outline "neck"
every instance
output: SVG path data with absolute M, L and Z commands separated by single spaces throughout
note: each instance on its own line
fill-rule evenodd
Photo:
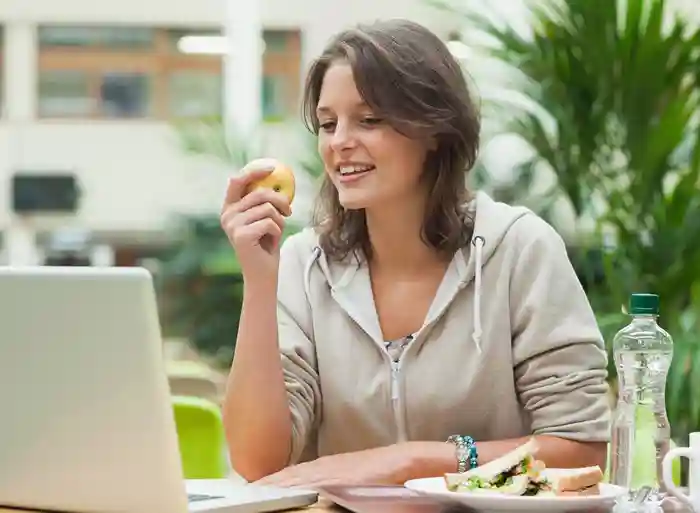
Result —
M 391 205 L 383 205 L 381 209 L 366 210 L 366 220 L 369 237 L 372 249 L 372 266 L 384 269 L 389 269 L 394 272 L 417 271 L 424 270 L 426 265 L 432 265 L 442 260 L 439 254 L 421 239 L 421 232 L 424 216 L 424 210 L 425 200 L 402 201 Z

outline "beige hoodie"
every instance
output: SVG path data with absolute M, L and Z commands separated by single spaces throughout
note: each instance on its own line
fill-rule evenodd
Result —
M 563 242 L 554 229 L 530 211 L 496 202 L 483 193 L 477 194 L 473 244 L 455 254 L 420 331 L 406 349 L 398 364 L 393 363 L 385 347 L 374 306 L 368 268 L 351 259 L 341 263 L 326 258 L 311 228 L 289 238 L 282 247 L 278 307 L 279 341 L 293 423 L 292 464 L 324 455 L 376 447 L 409 440 L 445 441 L 450 434 L 472 435 L 477 441 L 504 439 L 532 434 L 547 434 L 583 441 L 607 441 L 609 436 L 609 408 L 606 378 L 606 351 L 592 311 L 568 258 Z

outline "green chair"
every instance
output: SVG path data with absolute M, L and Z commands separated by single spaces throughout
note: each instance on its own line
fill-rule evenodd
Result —
M 636 460 L 645 464 L 632 469 L 632 481 L 631 485 L 633 489 L 655 481 L 656 477 L 654 467 L 648 463 L 655 461 L 656 456 L 653 442 L 655 427 L 655 420 L 652 414 L 645 416 L 639 415 L 636 420 L 639 425 L 639 430 L 635 442 L 635 454 L 639 454 L 642 456 Z M 675 485 L 680 486 L 681 480 L 681 458 L 676 458 L 673 463 L 673 477 Z M 605 481 L 609 483 L 610 459 L 610 443 L 608 446 L 608 462 L 605 474 Z M 671 441 L 671 448 L 677 447 L 675 443 Z
M 184 476 L 187 479 L 214 479 L 227 477 L 229 473 L 229 467 L 226 452 L 226 445 L 220 409 L 215 403 L 203 398 L 188 396 L 180 396 L 174 395 L 172 401 Z

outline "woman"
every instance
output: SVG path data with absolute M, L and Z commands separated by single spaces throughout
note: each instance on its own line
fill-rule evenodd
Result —
M 464 174 L 474 163 L 478 149 L 479 119 L 461 71 L 442 41 L 419 24 L 389 20 L 338 34 L 310 69 L 305 94 L 305 116 L 318 137 L 318 148 L 326 169 L 315 226 L 289 238 L 279 250 L 281 232 L 290 207 L 281 195 L 265 189 L 242 195 L 247 183 L 270 172 L 259 170 L 231 179 L 220 219 L 244 270 L 244 302 L 224 409 L 225 426 L 233 467 L 248 480 L 287 486 L 312 486 L 331 483 L 401 483 L 408 479 L 463 470 L 499 457 L 534 435 L 539 440 L 540 456 L 549 466 L 605 465 L 609 413 L 604 346 L 592 312 L 556 231 L 529 211 L 495 202 L 484 194 L 468 195 Z

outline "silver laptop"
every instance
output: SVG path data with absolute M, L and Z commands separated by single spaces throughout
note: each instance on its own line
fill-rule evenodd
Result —
M 153 283 L 148 271 L 138 268 L 21 267 L 0 269 L 0 506 L 73 512 L 108 513 L 182 513 L 200 511 L 262 512 L 305 506 L 317 501 L 316 492 L 273 488 L 224 480 L 184 481 L 166 373 Z

